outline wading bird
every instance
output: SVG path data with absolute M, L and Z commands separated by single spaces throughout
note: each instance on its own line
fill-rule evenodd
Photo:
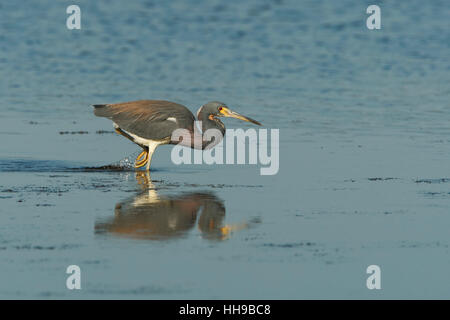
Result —
M 201 107 L 197 113 L 198 120 L 201 121 L 203 133 L 209 129 L 218 129 L 222 134 L 220 139 L 215 139 L 208 141 L 203 140 L 201 133 L 195 124 L 195 117 L 185 106 L 173 102 L 160 100 L 141 100 L 115 104 L 103 104 L 93 105 L 95 115 L 101 117 L 105 117 L 112 120 L 116 132 L 124 136 L 138 145 L 143 149 L 135 161 L 135 168 L 139 168 L 146 165 L 146 170 L 149 171 L 152 156 L 155 150 L 159 145 L 170 144 L 179 144 L 193 148 L 209 149 L 218 144 L 225 133 L 225 126 L 217 117 L 231 117 L 250 122 L 258 125 L 262 125 L 257 121 L 230 110 L 225 104 L 217 101 L 209 102 Z M 189 136 L 175 141 L 172 137 L 172 133 L 178 129 L 185 129 Z

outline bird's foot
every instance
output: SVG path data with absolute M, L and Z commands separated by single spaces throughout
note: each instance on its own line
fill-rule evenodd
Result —
M 135 165 L 135 169 L 140 168 L 146 165 L 148 161 L 149 155 L 149 154 L 147 150 L 145 150 L 136 158 Z

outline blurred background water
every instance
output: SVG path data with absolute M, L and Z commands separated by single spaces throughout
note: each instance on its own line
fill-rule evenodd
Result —
M 28 1 L 0 3 L 0 298 L 148 298 L 152 299 L 217 298 L 449 298 L 450 165 L 449 88 L 450 8 L 447 1 L 300 1 L 296 0 L 198 1 Z M 140 99 L 166 99 L 187 105 L 193 112 L 209 100 L 223 101 L 236 110 L 262 122 L 266 128 L 280 128 L 280 172 L 274 176 L 259 176 L 259 166 L 173 165 L 170 160 L 170 146 L 160 147 L 153 158 L 151 177 L 133 172 L 93 172 L 81 168 L 114 163 L 138 151 L 135 145 L 113 133 L 110 121 L 94 117 L 90 104 L 119 102 Z M 82 271 L 82 291 L 68 291 L 65 286 L 67 265 L 78 264 Z M 373 263 L 382 269 L 382 291 L 366 289 L 366 268 Z M 381 7 L 382 30 L 366 29 L 366 8 L 373 3 Z M 82 30 L 66 29 L 66 8 L 72 4 L 80 5 Z M 227 128 L 252 127 L 233 120 L 226 121 Z

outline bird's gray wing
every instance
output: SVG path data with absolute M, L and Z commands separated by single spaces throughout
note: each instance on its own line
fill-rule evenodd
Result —
M 192 113 L 184 106 L 173 102 L 160 100 L 142 100 L 115 104 L 98 105 L 94 105 L 95 109 L 94 112 L 96 116 L 109 118 L 113 121 L 122 129 L 143 138 L 154 140 L 162 140 L 171 136 L 173 131 L 178 128 L 183 128 L 192 131 L 195 119 Z

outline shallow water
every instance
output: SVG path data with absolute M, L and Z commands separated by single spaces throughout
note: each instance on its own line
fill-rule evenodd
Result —
M 450 243 L 448 233 L 450 200 L 449 53 L 449 8 L 445 1 L 382 2 L 382 30 L 370 31 L 365 27 L 366 11 L 369 1 L 201 1 L 129 2 L 117 1 L 78 1 L 82 11 L 82 30 L 67 31 L 65 24 L 67 3 L 48 1 L 0 4 L 0 102 L 0 298 L 148 298 L 152 299 L 217 298 L 449 298 Z M 120 165 L 140 152 L 130 142 L 113 133 L 110 121 L 94 117 L 90 104 L 143 99 L 168 99 L 188 106 L 193 112 L 206 101 L 218 100 L 272 128 L 280 128 L 280 170 L 276 176 L 261 176 L 256 165 L 174 165 L 170 160 L 171 146 L 162 146 L 154 153 L 151 176 L 129 170 L 99 170 L 100 165 Z M 65 286 L 67 265 L 78 264 L 82 271 L 82 290 L 68 291 Z M 382 290 L 366 289 L 366 268 L 374 263 L 382 269 Z M 227 128 L 253 128 L 249 124 L 228 120 Z

